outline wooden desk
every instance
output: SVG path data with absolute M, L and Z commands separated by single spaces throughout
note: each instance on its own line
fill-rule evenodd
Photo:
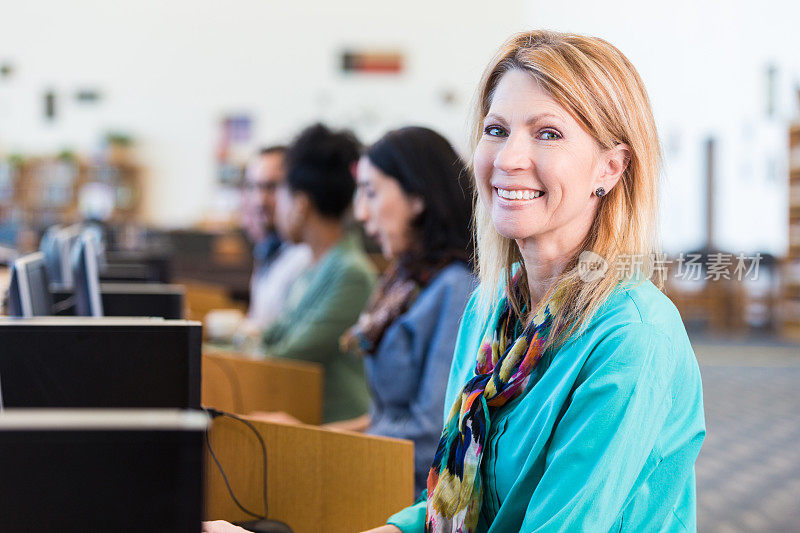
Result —
M 182 279 L 178 282 L 185 286 L 185 295 L 187 310 L 186 316 L 201 322 L 210 311 L 220 309 L 238 309 L 244 313 L 247 313 L 247 305 L 231 298 L 229 289 L 223 285 L 193 280 Z
M 253 360 L 221 353 L 203 355 L 202 370 L 202 401 L 203 405 L 238 414 L 245 414 L 257 411 L 283 411 L 308 424 L 320 424 L 322 420 L 323 388 L 323 365 L 307 362 L 275 359 Z
M 313 427 L 251 421 L 265 441 L 268 459 L 268 490 L 269 517 L 288 523 L 296 533 L 351 533 L 379 526 L 392 514 L 413 503 L 413 442 L 334 431 Z M 213 420 L 210 430 L 210 442 L 217 457 L 221 463 L 237 498 L 246 508 L 259 513 L 263 512 L 263 467 L 261 446 L 252 431 L 240 421 L 220 417 Z M 216 465 L 207 453 L 206 462 L 206 520 L 245 520 L 250 518 L 236 506 L 229 494 Z

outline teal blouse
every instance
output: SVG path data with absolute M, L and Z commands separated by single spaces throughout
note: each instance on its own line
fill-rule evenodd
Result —
M 696 531 L 695 462 L 705 435 L 701 380 L 697 362 L 678 311 L 669 299 L 648 280 L 635 285 L 618 286 L 580 335 L 575 336 L 557 350 L 548 350 L 533 372 L 527 389 L 518 397 L 492 413 L 481 469 L 485 489 L 477 532 L 626 531 Z M 495 325 L 500 309 L 481 313 L 476 293 L 469 302 L 460 327 L 446 395 L 445 418 L 463 384 L 473 377 L 477 349 L 487 331 Z M 426 505 L 424 492 L 417 502 L 387 520 L 405 533 L 423 532 Z

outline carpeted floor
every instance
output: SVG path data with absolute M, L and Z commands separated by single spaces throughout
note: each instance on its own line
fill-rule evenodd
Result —
M 761 339 L 733 342 L 722 339 L 693 338 L 692 342 L 699 361 L 703 380 L 707 436 L 696 465 L 698 496 L 698 530 L 702 533 L 755 532 L 800 532 L 800 346 L 769 339 Z

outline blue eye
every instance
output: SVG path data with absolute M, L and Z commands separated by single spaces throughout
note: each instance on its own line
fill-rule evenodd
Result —
M 498 126 L 489 126 L 484 129 L 484 134 L 494 137 L 507 137 L 508 133 L 502 128 Z
M 560 134 L 553 130 L 545 130 L 540 133 L 540 139 L 545 140 L 556 140 L 561 138 Z

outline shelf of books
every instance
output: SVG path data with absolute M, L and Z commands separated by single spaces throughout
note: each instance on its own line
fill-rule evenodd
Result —
M 69 224 L 85 218 L 95 218 L 109 222 L 125 222 L 133 220 L 137 215 L 141 197 L 140 168 L 127 162 L 101 163 L 90 162 L 69 154 L 62 154 L 57 156 L 9 157 L 0 160 L 0 241 L 23 249 L 27 247 L 19 241 L 19 235 L 28 232 L 39 233 L 53 224 Z
M 783 323 L 783 332 L 786 337 L 800 340 L 800 123 L 791 126 L 789 134 L 790 155 L 789 162 L 789 241 L 788 252 L 784 266 L 784 281 L 782 314 L 784 318 Z

